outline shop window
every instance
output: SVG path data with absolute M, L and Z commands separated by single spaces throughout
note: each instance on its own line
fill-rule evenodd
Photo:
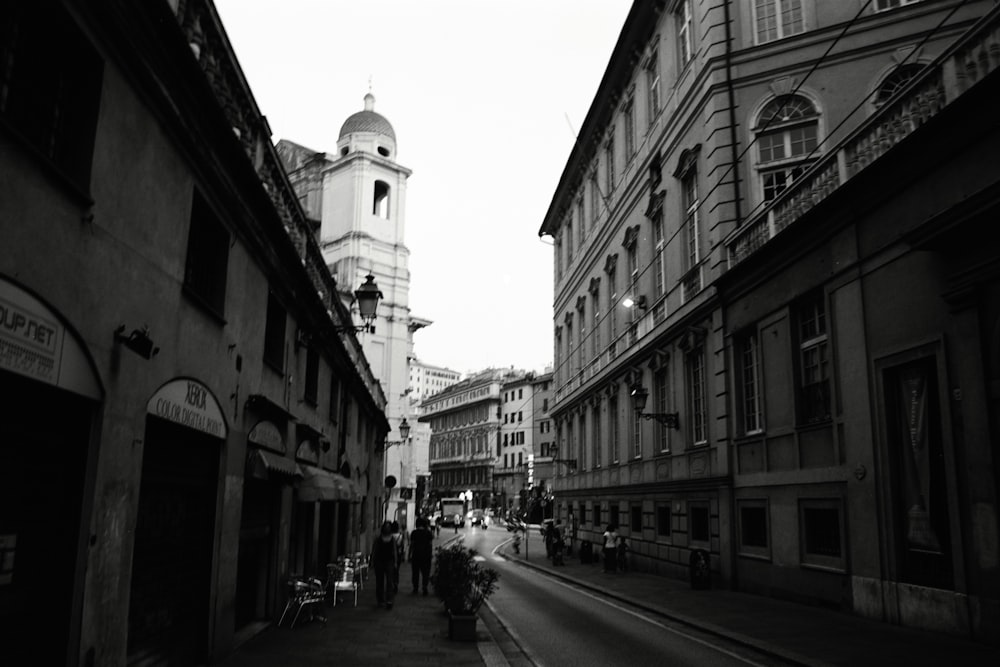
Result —
M 770 557 L 769 544 L 768 511 L 766 500 L 740 500 L 738 504 L 739 538 L 739 550 L 741 554 L 746 555 Z
M 83 192 L 88 192 L 97 118 L 102 87 L 103 63 L 97 52 L 60 3 L 47 1 L 15 0 L 10 7 L 5 4 L 0 21 L 0 124 L 6 127 Z
M 620 513 L 618 505 L 615 503 L 611 503 L 609 510 L 609 521 L 612 525 L 616 527 L 620 526 Z
M 845 569 L 841 504 L 837 499 L 810 499 L 800 501 L 800 535 L 801 555 L 803 564 L 837 569 L 841 570 Z
M 272 292 L 268 296 L 263 359 L 266 363 L 279 372 L 283 372 L 284 365 L 285 334 L 287 314 L 284 308 Z
M 688 511 L 689 531 L 689 538 L 691 542 L 709 543 L 710 539 L 710 520 L 709 507 L 707 503 L 689 503 Z
M 662 538 L 671 536 L 671 507 L 669 503 L 657 504 L 656 511 L 656 526 L 657 536 Z
M 199 192 L 194 190 L 184 280 L 184 291 L 216 315 L 221 318 L 224 314 L 230 234 Z

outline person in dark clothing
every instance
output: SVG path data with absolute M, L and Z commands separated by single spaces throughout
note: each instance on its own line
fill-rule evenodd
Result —
M 387 521 L 382 524 L 380 535 L 376 537 L 372 547 L 370 562 L 375 571 L 376 583 L 376 596 L 379 607 L 384 605 L 388 610 L 392 608 L 396 590 L 396 578 L 399 564 L 396 543 L 393 537 L 391 523 Z
M 411 578 L 413 588 L 412 592 L 415 596 L 421 588 L 420 584 L 422 579 L 422 591 L 425 597 L 428 593 L 428 585 L 433 552 L 433 542 L 434 536 L 429 528 L 427 518 L 417 518 L 416 527 L 411 533 L 409 543 L 409 559 L 411 563 Z

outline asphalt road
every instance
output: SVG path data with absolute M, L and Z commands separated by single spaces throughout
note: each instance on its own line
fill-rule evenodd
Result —
M 494 549 L 512 535 L 498 525 L 486 530 L 465 528 L 465 544 L 477 550 L 487 562 L 501 572 L 500 587 L 487 603 L 530 660 L 538 667 L 631 665 L 687 665 L 738 666 L 779 664 L 738 645 L 730 645 L 717 637 L 700 634 L 691 629 L 532 570 L 493 554 Z

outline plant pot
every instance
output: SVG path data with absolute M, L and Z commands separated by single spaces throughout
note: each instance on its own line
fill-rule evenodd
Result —
M 449 639 L 456 641 L 476 641 L 476 626 L 478 618 L 476 614 L 456 614 L 448 611 L 449 623 Z

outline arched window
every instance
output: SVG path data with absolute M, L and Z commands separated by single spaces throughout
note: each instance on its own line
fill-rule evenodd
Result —
M 923 69 L 923 65 L 917 64 L 905 64 L 895 68 L 882 80 L 877 89 L 874 98 L 872 102 L 875 108 L 879 108 L 898 91 L 904 87 Z
M 389 184 L 381 180 L 377 180 L 374 185 L 373 214 L 384 219 L 389 219 L 389 198 L 390 188 Z
M 803 96 L 786 94 L 767 103 L 758 116 L 755 126 L 756 139 L 758 146 L 758 159 L 757 166 L 763 201 L 767 202 L 772 200 L 808 168 L 813 158 L 809 156 L 818 144 L 819 113 L 813 103 Z

